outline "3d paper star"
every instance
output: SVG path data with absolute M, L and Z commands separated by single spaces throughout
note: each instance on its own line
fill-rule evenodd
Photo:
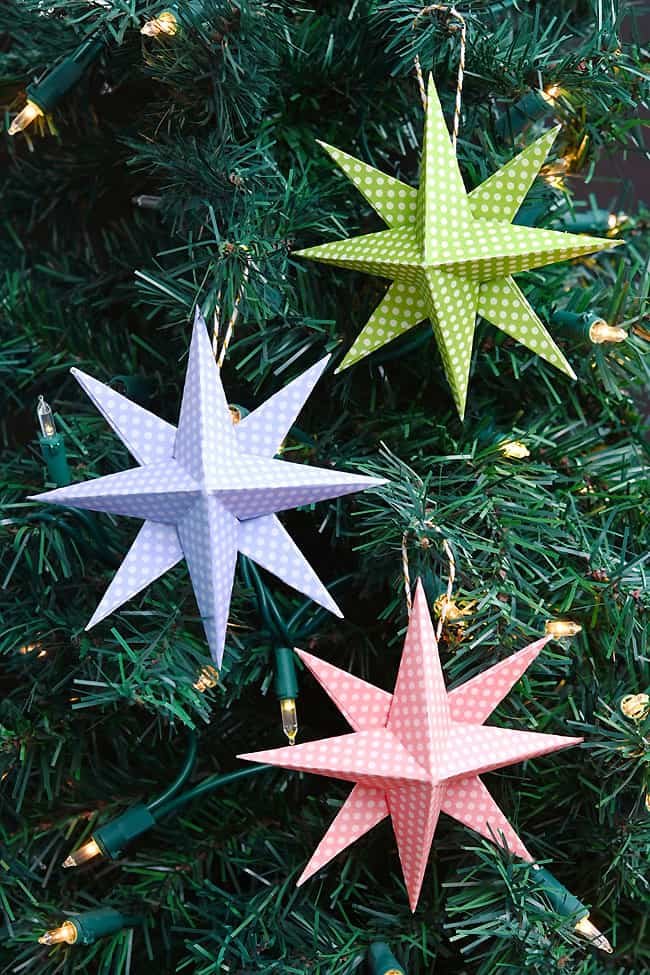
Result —
M 433 82 L 430 78 L 419 186 L 417 190 L 325 143 L 321 143 L 389 227 L 386 231 L 338 241 L 296 252 L 301 256 L 386 277 L 393 282 L 338 369 L 344 369 L 426 319 L 430 320 L 459 415 L 464 416 L 474 332 L 478 314 L 575 379 L 573 370 L 510 275 L 614 246 L 622 242 L 511 224 L 552 144 L 559 128 L 547 133 L 467 195 Z
M 395 688 L 391 695 L 307 653 L 296 651 L 354 729 L 354 733 L 309 743 L 239 756 L 243 759 L 321 774 L 356 783 L 300 878 L 300 884 L 390 814 L 411 906 L 415 910 L 439 815 L 443 812 L 525 859 L 533 859 L 479 778 L 479 774 L 579 743 L 583 739 L 509 730 L 483 724 L 550 638 L 544 637 L 450 692 L 446 690 L 435 636 L 422 585 L 418 584 Z
M 213 659 L 221 663 L 237 554 L 243 553 L 293 587 L 341 617 L 340 611 L 315 573 L 275 516 L 276 512 L 347 494 L 384 482 L 377 479 L 281 461 L 273 458 L 330 358 L 320 361 L 234 426 L 203 319 L 197 313 L 192 336 L 178 429 L 77 369 L 73 374 L 141 466 L 35 496 L 35 500 L 147 519 L 86 628 L 90 628 L 185 557 Z

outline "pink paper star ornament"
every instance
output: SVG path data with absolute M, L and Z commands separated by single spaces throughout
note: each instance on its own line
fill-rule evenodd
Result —
M 549 638 L 542 638 L 448 693 L 445 686 L 435 635 L 422 586 L 418 583 L 395 688 L 392 695 L 307 653 L 296 651 L 351 725 L 353 733 L 309 743 L 238 756 L 244 759 L 330 776 L 356 784 L 299 879 L 299 885 L 389 815 L 392 821 L 411 909 L 415 911 L 439 815 L 443 812 L 530 862 L 532 857 L 481 781 L 480 774 L 580 743 L 582 739 L 485 726 L 485 721 L 533 661 Z

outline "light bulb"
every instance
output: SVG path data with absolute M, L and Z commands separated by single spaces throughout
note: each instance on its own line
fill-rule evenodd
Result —
M 466 613 L 459 607 L 455 601 L 443 595 L 435 603 L 434 608 L 437 612 L 439 616 L 444 615 L 446 620 L 452 622 L 462 618 Z
M 77 941 L 78 933 L 76 926 L 70 921 L 66 920 L 57 928 L 49 930 L 38 939 L 40 944 L 51 945 L 60 943 L 73 944 Z
M 63 862 L 62 866 L 65 868 L 76 867 L 97 856 L 102 855 L 102 850 L 98 843 L 92 838 L 67 857 Z
M 627 332 L 623 329 L 617 326 L 612 326 L 602 319 L 598 319 L 591 324 L 589 331 L 589 337 L 592 343 L 596 344 L 624 342 L 627 337 Z
M 295 699 L 289 698 L 285 698 L 280 701 L 282 725 L 283 730 L 291 745 L 295 744 L 298 728 L 296 705 Z
M 621 228 L 629 219 L 627 214 L 621 212 L 617 213 L 611 213 L 609 214 L 607 222 L 607 236 L 612 237 L 616 236 Z
M 201 671 L 196 682 L 192 685 L 201 693 L 204 693 L 206 690 L 216 686 L 219 680 L 219 671 L 211 665 L 206 665 Z
M 46 651 L 42 649 L 42 645 L 38 642 L 24 645 L 20 647 L 19 652 L 22 655 L 27 655 L 32 653 L 37 650 L 39 651 L 38 655 L 39 657 L 46 656 Z
M 590 920 L 587 913 L 575 926 L 575 931 L 590 942 L 592 946 L 609 954 L 613 954 L 613 948 L 607 939 Z
M 523 442 L 514 440 L 516 441 L 506 441 L 500 444 L 499 445 L 499 449 L 503 456 L 509 459 L 523 459 L 530 456 L 530 451 Z
M 162 34 L 169 36 L 173 36 L 177 33 L 179 26 L 177 18 L 173 11 L 169 10 L 164 10 L 156 17 L 146 22 L 141 29 L 141 34 L 147 36 L 156 37 Z
M 24 130 L 38 117 L 43 116 L 43 112 L 40 107 L 33 102 L 28 100 L 25 106 L 12 121 L 7 133 L 12 136 Z
M 561 87 L 556 83 L 552 83 L 541 90 L 540 94 L 549 104 L 553 104 L 562 91 Z
M 445 622 L 450 623 L 455 623 L 459 625 L 464 625 L 464 617 L 470 615 L 472 609 L 475 605 L 477 601 L 472 601 L 464 606 L 460 606 L 451 598 L 444 594 L 438 597 L 434 605 L 434 610 L 438 617 L 444 617 Z
M 549 186 L 560 192 L 565 191 L 566 187 L 563 174 L 568 170 L 568 166 L 562 164 L 564 160 L 558 160 L 558 165 L 556 168 L 548 167 L 543 167 L 540 173 Z
M 37 406 L 37 415 L 43 437 L 50 438 L 55 437 L 57 432 L 52 411 L 50 406 L 41 394 L 39 398 Z
M 545 624 L 545 633 L 555 638 L 563 638 L 575 636 L 582 630 L 582 626 L 574 621 L 566 620 L 547 620 Z
M 644 720 L 650 712 L 650 695 L 643 693 L 638 694 L 630 694 L 623 697 L 620 703 L 620 709 L 624 716 L 636 722 L 640 722 Z

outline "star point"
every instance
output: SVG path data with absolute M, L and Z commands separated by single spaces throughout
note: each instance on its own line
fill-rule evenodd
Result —
M 391 818 L 411 908 L 415 910 L 438 820 L 441 811 L 526 860 L 533 859 L 478 776 L 482 773 L 577 744 L 583 739 L 485 726 L 484 722 L 541 651 L 548 638 L 542 638 L 448 693 L 446 689 L 434 631 L 422 586 L 418 583 L 394 691 L 391 695 L 304 651 L 296 651 L 351 725 L 353 733 L 309 743 L 243 755 L 242 759 L 327 775 L 355 784 L 299 879 L 300 884 L 385 818 Z
M 445 123 L 435 86 L 430 76 L 419 182 L 417 190 L 326 143 L 319 143 L 363 195 L 387 226 L 386 230 L 316 246 L 295 252 L 299 256 L 387 278 L 392 284 L 335 372 L 339 372 L 425 320 L 430 321 L 459 416 L 464 416 L 474 334 L 478 314 L 575 380 L 576 374 L 512 278 L 513 274 L 620 245 L 620 241 L 521 226 L 512 222 L 561 127 L 550 130 L 467 194 Z
M 73 368 L 72 373 L 138 462 L 137 467 L 34 496 L 34 500 L 145 519 L 136 538 L 88 624 L 88 630 L 184 558 L 188 568 L 212 656 L 221 665 L 231 595 L 238 551 L 247 556 L 294 588 L 339 616 L 341 611 L 276 516 L 277 512 L 384 484 L 384 480 L 282 461 L 274 457 L 328 362 L 328 355 L 234 426 L 203 319 L 197 309 L 192 335 L 178 429 L 81 371 Z

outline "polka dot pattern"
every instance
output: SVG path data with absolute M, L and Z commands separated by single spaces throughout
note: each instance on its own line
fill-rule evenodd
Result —
M 238 519 L 245 520 L 334 497 L 352 493 L 378 483 L 376 479 L 258 456 L 238 454 L 232 466 L 225 461 L 214 480 L 207 486 Z
M 422 257 L 411 227 L 390 230 L 332 242 L 327 244 L 297 252 L 299 256 L 311 257 L 320 261 L 355 270 L 363 271 L 387 278 L 397 278 L 415 285 L 418 271 L 422 265 Z
M 61 488 L 39 495 L 37 499 L 57 504 L 97 511 L 109 511 L 116 514 L 145 519 L 153 515 L 158 522 L 173 524 L 184 515 L 200 496 L 199 484 L 189 474 L 172 459 L 163 463 L 151 464 Z
M 85 629 L 90 629 L 132 597 L 179 562 L 183 557 L 183 552 L 175 525 L 146 521 L 139 531 L 134 542 Z
M 386 727 L 408 748 L 418 763 L 426 769 L 431 779 L 436 779 L 444 754 L 444 743 L 447 737 L 451 720 L 443 674 L 437 649 L 436 640 L 422 585 L 418 582 L 392 702 Z
M 616 246 L 622 242 L 520 226 L 511 223 L 542 164 L 557 132 L 553 130 L 539 139 L 467 195 L 433 82 L 430 78 L 418 190 L 413 189 L 331 146 L 323 146 L 389 226 L 389 230 L 301 250 L 298 255 L 391 279 L 393 283 L 341 363 L 342 370 L 397 337 L 426 318 L 430 318 L 454 400 L 462 419 L 464 412 L 471 359 L 472 339 L 477 313 L 575 379 L 573 371 L 512 280 L 512 274 Z M 441 301 L 432 300 L 431 283 L 448 286 Z
M 545 636 L 481 673 L 448 693 L 451 720 L 461 723 L 482 724 L 491 714 L 525 672 L 551 638 Z
M 394 735 L 385 728 L 360 731 L 348 734 L 273 750 L 238 756 L 241 758 L 281 765 L 286 768 L 298 771 L 313 771 L 345 781 L 358 781 L 373 788 L 385 788 L 427 782 L 428 773 Z
M 313 570 L 275 517 L 275 512 L 384 483 L 378 479 L 283 462 L 272 458 L 328 361 L 323 359 L 234 427 L 202 316 L 197 312 L 191 343 L 178 430 L 137 406 L 108 387 L 76 371 L 78 379 L 142 466 L 38 495 L 36 500 L 142 518 L 144 525 L 90 621 L 91 627 L 185 556 L 212 656 L 221 665 L 237 553 L 241 550 L 290 585 L 340 616 L 340 612 Z
M 331 357 L 328 355 L 272 396 L 254 411 L 242 419 L 234 428 L 236 445 L 239 453 L 271 457 L 277 453 L 318 380 L 324 371 Z
M 286 582 L 290 586 L 317 602 L 341 619 L 342 613 L 312 568 L 275 515 L 271 514 L 238 523 L 238 548 L 241 553 Z
M 209 646 L 213 648 L 223 648 L 238 549 L 238 524 L 236 518 L 227 511 L 214 496 L 204 495 L 177 526 L 179 539 L 189 571 L 196 599 Z M 217 659 L 219 666 L 222 658 L 217 654 Z
M 481 284 L 478 302 L 478 313 L 507 334 L 520 341 L 541 357 L 574 379 L 577 378 L 572 368 L 532 308 L 512 277 L 507 277 Z
M 430 319 L 455 404 L 460 417 L 464 417 L 467 395 L 479 289 L 479 284 L 469 279 L 443 271 L 425 270 L 423 274 L 424 284 L 429 295 Z
M 403 224 L 411 223 L 416 212 L 417 202 L 417 190 L 398 180 L 383 173 L 371 166 L 324 142 L 316 140 L 339 166 L 378 214 L 390 228 L 396 228 Z
M 341 371 L 354 362 L 373 351 L 430 317 L 431 313 L 426 293 L 405 280 L 396 279 L 391 285 L 382 301 L 373 314 L 336 371 Z
M 450 693 L 446 692 L 433 628 L 422 587 L 418 584 L 394 692 L 392 696 L 303 651 L 297 652 L 356 731 L 333 738 L 238 757 L 355 782 L 355 786 L 298 881 L 302 883 L 390 813 L 412 910 L 417 903 L 438 818 L 442 811 L 527 860 L 529 853 L 477 776 L 479 772 L 507 765 L 578 743 L 580 739 L 486 727 L 482 724 L 547 642 L 545 637 L 482 673 Z
M 428 108 L 426 113 L 417 202 L 415 233 L 423 267 L 440 266 L 440 254 L 451 253 L 462 259 L 461 229 L 471 223 L 471 214 L 466 192 L 453 147 L 451 143 L 435 86 L 431 77 L 428 86 Z
M 510 222 L 515 216 L 525 198 L 545 160 L 561 127 L 557 126 L 543 135 L 500 169 L 473 190 L 468 197 L 471 213 L 474 218 Z
M 218 371 L 215 365 L 211 344 L 204 324 L 198 319 L 198 326 L 193 329 L 174 452 L 175 457 L 179 464 L 192 474 L 202 485 L 217 481 L 225 465 L 231 465 L 236 452 L 234 428 L 222 384 L 217 379 Z
M 479 778 L 474 776 L 469 776 L 445 784 L 444 796 L 441 806 L 442 811 L 498 845 L 503 845 L 515 855 L 531 863 L 533 858 Z
M 139 464 L 159 463 L 172 458 L 176 433 L 175 427 L 134 403 L 108 386 L 98 381 L 76 368 L 71 368 L 72 374 Z
M 480 220 L 475 220 L 471 227 L 458 234 L 458 244 L 453 247 L 437 249 L 434 265 L 458 273 L 478 282 L 482 282 L 579 256 L 596 249 L 593 238 L 587 236 Z
M 579 743 L 582 739 L 572 739 L 561 736 L 510 730 L 489 726 L 481 726 L 454 722 L 450 727 L 446 741 L 444 758 L 441 764 L 440 775 L 442 779 L 451 779 L 471 773 L 476 775 L 493 770 Z
M 412 911 L 416 910 L 435 830 L 438 822 L 444 790 L 441 786 L 427 783 L 411 785 L 405 788 L 388 790 L 386 797 L 397 842 L 400 861 Z
M 377 688 L 358 678 L 304 651 L 296 650 L 296 652 L 336 705 L 354 730 L 369 730 L 386 727 L 393 695 Z
M 301 885 L 339 853 L 349 846 L 388 816 L 389 810 L 383 790 L 357 784 L 333 821 L 297 882 L 297 886 Z

